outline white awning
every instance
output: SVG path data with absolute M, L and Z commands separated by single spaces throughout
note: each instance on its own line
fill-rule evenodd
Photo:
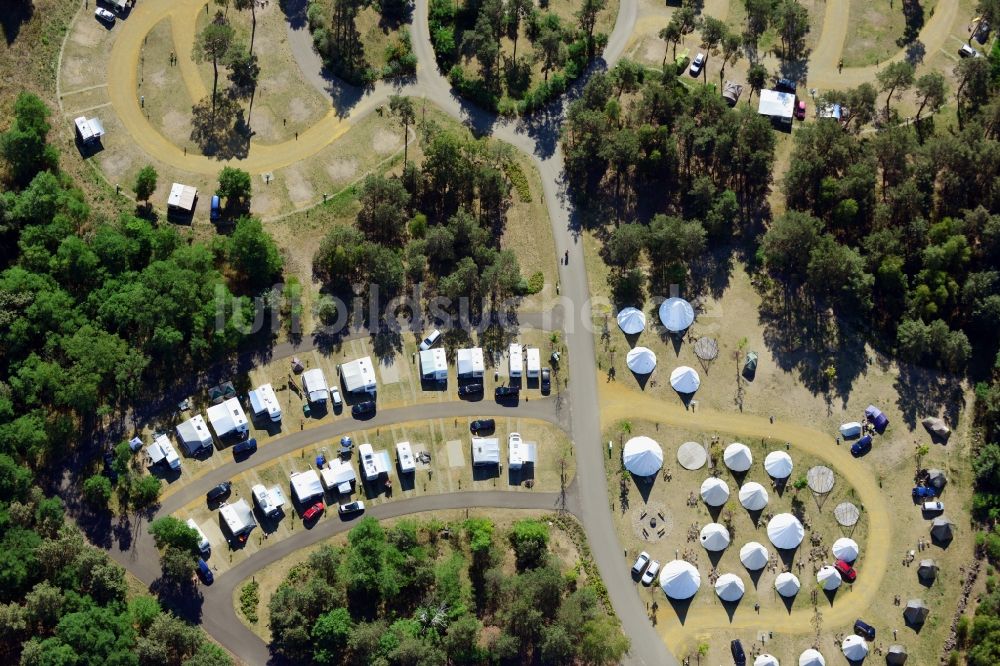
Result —
M 691 598 L 698 590 L 700 586 L 700 572 L 691 564 L 682 560 L 673 560 L 662 567 L 659 582 L 664 592 L 669 598 L 681 600 Z
M 775 451 L 768 454 L 765 459 L 764 464 L 765 469 L 770 476 L 776 479 L 784 479 L 790 476 L 793 469 L 793 463 L 791 458 L 785 451 Z
M 715 585 L 715 590 L 717 594 L 722 601 L 729 602 L 737 601 L 742 598 L 745 590 L 744 584 L 740 577 L 731 573 L 721 574 Z
M 749 542 L 741 548 L 739 553 L 741 562 L 748 570 L 755 571 L 764 568 L 767 564 L 769 560 L 769 553 L 765 546 L 757 542 Z
M 775 516 L 770 520 L 767 526 L 768 537 L 774 546 L 780 549 L 792 549 L 797 547 L 801 543 L 804 536 L 804 529 L 800 521 L 793 515 L 789 513 L 783 513 Z
M 738 472 L 744 472 L 750 469 L 752 462 L 752 453 L 746 445 L 736 442 L 729 445 L 724 451 L 723 456 L 726 466 L 733 471 Z
M 703 500 L 708 506 L 722 506 L 728 500 L 730 493 L 729 487 L 725 481 L 716 477 L 710 477 L 703 482 L 701 486 L 700 493 Z
M 819 584 L 824 590 L 829 591 L 835 590 L 841 585 L 842 579 L 840 574 L 833 566 L 825 565 L 817 572 L 816 578 Z
M 766 489 L 760 484 L 756 482 L 748 482 L 742 486 L 739 492 L 739 498 L 742 505 L 750 511 L 759 511 L 763 509 L 767 506 L 769 499 Z
M 713 551 L 719 551 L 724 549 L 730 544 L 730 537 L 728 529 L 724 525 L 717 523 L 709 523 L 700 531 L 700 540 L 702 545 L 706 550 Z

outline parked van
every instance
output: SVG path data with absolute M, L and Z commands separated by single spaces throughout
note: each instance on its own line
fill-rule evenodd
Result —
M 207 555 L 210 551 L 210 543 L 205 535 L 193 519 L 189 519 L 185 522 L 189 527 L 198 533 L 199 538 L 198 547 L 202 555 Z
M 214 222 L 220 219 L 221 215 L 221 201 L 219 195 L 213 195 L 211 200 L 210 213 L 210 220 Z

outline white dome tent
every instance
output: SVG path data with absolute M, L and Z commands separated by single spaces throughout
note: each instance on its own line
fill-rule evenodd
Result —
M 867 656 L 869 652 L 869 647 L 863 638 L 856 634 L 851 634 L 844 638 L 841 647 L 844 655 L 849 661 L 856 662 L 863 661 Z
M 709 523 L 700 531 L 700 541 L 703 547 L 709 551 L 720 551 L 725 549 L 730 543 L 730 536 L 728 530 L 724 525 L 717 523 Z
M 825 660 L 821 653 L 814 649 L 810 648 L 801 653 L 799 660 L 799 666 L 826 666 Z
M 825 591 L 832 591 L 837 589 L 841 585 L 842 579 L 840 573 L 833 567 L 829 565 L 824 565 L 817 573 L 816 577 L 818 582 Z
M 685 330 L 690 327 L 693 322 L 695 317 L 692 305 L 686 300 L 676 297 L 672 297 L 665 300 L 660 306 L 658 312 L 661 322 L 667 330 L 673 333 L 677 333 Z
M 742 505 L 749 511 L 759 511 L 763 509 L 767 506 L 769 499 L 768 493 L 762 485 L 756 482 L 748 482 L 742 486 L 739 492 L 739 498 Z
M 730 490 L 727 483 L 723 480 L 716 477 L 710 477 L 703 482 L 701 486 L 700 493 L 703 500 L 708 506 L 721 506 L 726 503 L 730 494 Z
M 723 454 L 724 462 L 729 469 L 735 472 L 745 472 L 751 467 L 753 458 L 750 450 L 745 444 L 738 443 L 733 443 L 726 447 Z
M 644 330 L 646 322 L 644 313 L 633 307 L 626 307 L 621 310 L 617 316 L 618 325 L 625 334 L 632 335 L 638 334 Z
M 854 562 L 857 558 L 859 554 L 859 546 L 855 541 L 849 538 L 839 538 L 832 544 L 832 553 L 838 559 L 850 563 Z
M 769 539 L 776 548 L 787 550 L 797 548 L 801 542 L 804 536 L 804 529 L 800 521 L 793 515 L 789 513 L 783 513 L 775 516 L 770 520 L 767 526 L 767 531 Z
M 741 562 L 748 570 L 754 571 L 762 569 L 767 565 L 769 558 L 769 554 L 766 548 L 761 544 L 757 542 L 749 542 L 741 548 L 739 553 Z
M 667 597 L 677 600 L 689 599 L 697 592 L 700 586 L 700 575 L 696 567 L 683 560 L 673 560 L 663 566 L 659 579 L 660 585 Z
M 797 576 L 790 572 L 781 572 L 775 579 L 775 589 L 782 597 L 792 597 L 796 595 L 800 588 L 800 582 Z
M 737 601 L 743 597 L 745 590 L 744 584 L 740 577 L 731 573 L 721 574 L 715 585 L 715 589 L 716 593 L 721 600 L 727 602 L 733 602 Z
M 672 371 L 670 378 L 670 382 L 675 391 L 682 394 L 692 394 L 696 392 L 700 386 L 700 378 L 697 372 L 692 368 L 688 366 L 680 366 Z
M 793 463 L 791 458 L 785 451 L 775 451 L 768 454 L 765 459 L 764 464 L 765 469 L 771 478 L 780 479 L 788 478 L 791 474 L 793 469 Z
M 626 469 L 636 476 L 645 477 L 654 475 L 661 469 L 663 462 L 663 453 L 661 447 L 655 440 L 645 436 L 637 436 L 628 440 L 623 449 L 623 462 Z
M 626 358 L 626 362 L 629 369 L 636 374 L 645 375 L 651 373 L 656 365 L 656 356 L 653 351 L 645 347 L 635 347 L 628 352 Z
M 765 653 L 756 657 L 753 663 L 753 666 L 780 666 L 779 662 L 775 656 Z

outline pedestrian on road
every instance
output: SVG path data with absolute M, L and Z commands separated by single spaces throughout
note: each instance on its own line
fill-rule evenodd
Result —
M 568 255 L 568 250 L 566 250 L 565 253 L 565 263 L 568 267 L 569 260 Z

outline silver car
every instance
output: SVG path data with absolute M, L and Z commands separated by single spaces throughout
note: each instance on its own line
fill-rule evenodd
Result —
M 699 52 L 692 62 L 689 68 L 689 72 L 692 77 L 697 77 L 701 72 L 706 60 L 706 57 L 704 53 Z
M 651 585 L 659 571 L 660 567 L 660 563 L 654 559 L 649 565 L 641 579 L 642 585 Z

